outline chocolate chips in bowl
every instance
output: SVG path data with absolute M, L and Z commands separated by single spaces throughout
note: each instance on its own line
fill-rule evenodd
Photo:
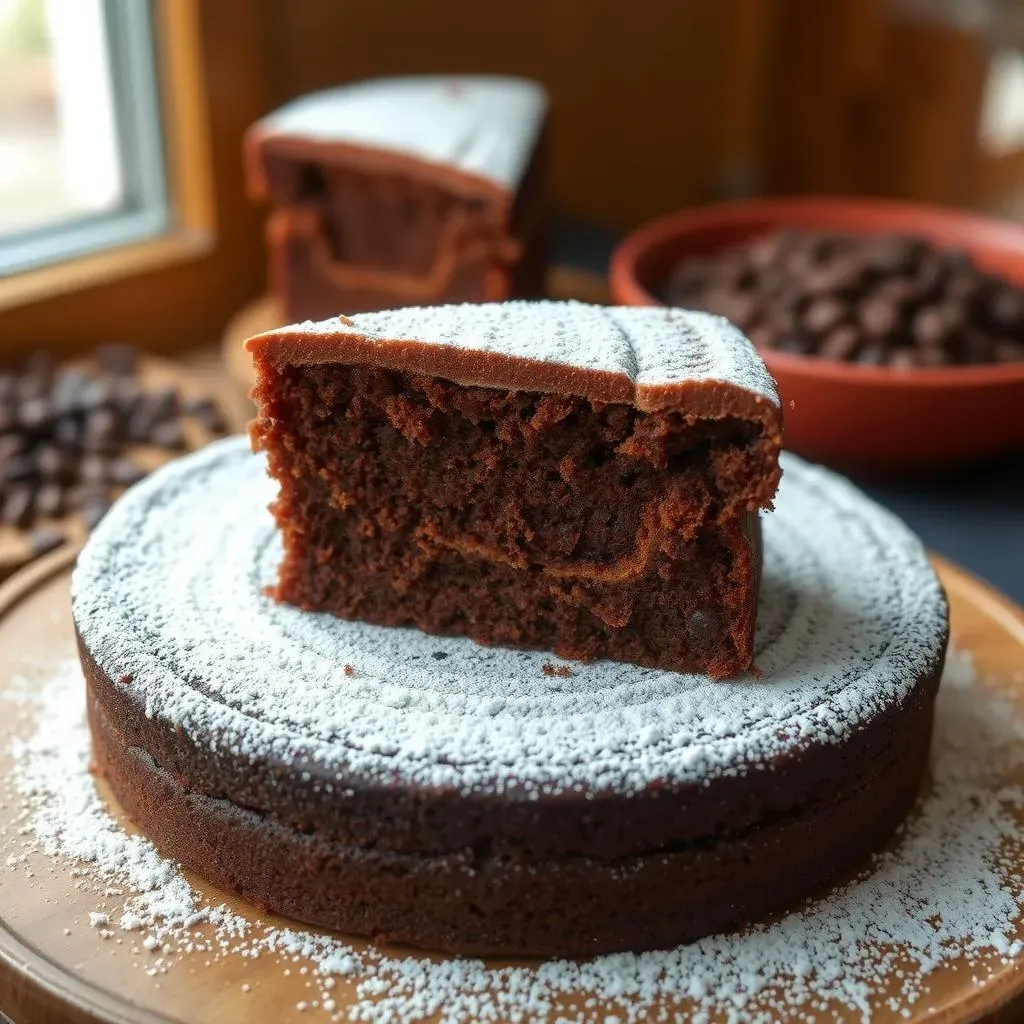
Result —
M 839 232 L 780 229 L 708 256 L 683 258 L 671 273 L 663 291 L 665 303 L 716 312 L 735 322 L 761 348 L 820 358 L 903 369 L 998 363 L 1024 362 L 1024 290 L 1002 276 L 981 270 L 966 250 L 936 246 L 923 238 L 895 233 L 863 236 Z

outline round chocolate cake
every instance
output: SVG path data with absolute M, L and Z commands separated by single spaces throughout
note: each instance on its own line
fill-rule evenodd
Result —
M 764 557 L 756 661 L 760 672 L 727 682 L 610 662 L 580 663 L 300 611 L 266 597 L 282 552 L 268 505 L 276 487 L 244 439 L 230 439 L 158 471 L 119 502 L 93 535 L 74 574 L 73 609 L 87 681 L 96 761 L 126 811 L 162 849 L 209 879 L 273 911 L 338 930 L 460 953 L 571 955 L 669 946 L 741 925 L 789 907 L 880 849 L 912 806 L 927 759 L 933 703 L 947 639 L 946 599 L 920 545 L 904 526 L 841 479 L 789 456 L 775 511 L 764 517 Z

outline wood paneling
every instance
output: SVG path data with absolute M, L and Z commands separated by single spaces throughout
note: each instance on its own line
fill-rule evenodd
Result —
M 282 100 L 319 87 L 374 75 L 437 72 L 498 72 L 522 74 L 542 80 L 552 94 L 556 199 L 561 210 L 624 229 L 665 210 L 722 194 L 730 167 L 750 161 L 748 140 L 759 122 L 757 92 L 771 6 L 767 0 L 630 0 L 519 0 L 515 3 L 489 4 L 473 0 L 439 0 L 426 6 L 419 0 L 348 0 L 345 4 L 315 0 L 273 1 L 275 90 Z
M 937 19 L 898 17 L 890 0 L 774 0 L 779 13 L 776 37 L 771 45 L 770 100 L 766 116 L 771 127 L 765 151 L 769 191 L 786 193 L 869 194 L 956 205 L 971 205 L 980 199 L 981 154 L 978 142 L 978 123 L 987 73 L 988 42 L 981 33 Z

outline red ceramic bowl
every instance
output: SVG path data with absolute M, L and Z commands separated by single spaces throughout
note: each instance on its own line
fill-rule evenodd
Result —
M 906 370 L 835 362 L 815 357 L 766 350 L 762 353 L 785 402 L 786 446 L 816 460 L 840 465 L 888 471 L 930 468 L 1024 449 L 1024 363 Z M 610 288 L 614 302 L 630 305 L 662 304 L 657 297 L 672 268 L 688 255 L 707 254 L 781 227 L 869 234 L 897 232 L 922 236 L 943 247 L 959 247 L 969 252 L 980 266 L 1024 286 L 1024 227 L 952 210 L 883 201 L 844 199 L 782 199 L 745 201 L 693 209 L 666 216 L 635 231 L 618 246 L 611 261 Z

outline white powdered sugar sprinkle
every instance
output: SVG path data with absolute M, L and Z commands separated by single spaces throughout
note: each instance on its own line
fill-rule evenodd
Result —
M 407 307 L 306 322 L 267 333 L 299 347 L 308 337 L 353 335 L 379 342 L 401 341 L 487 353 L 624 377 L 639 389 L 683 383 L 722 383 L 753 394 L 777 407 L 780 403 L 775 383 L 752 343 L 723 316 L 677 308 L 601 306 L 574 301 L 518 301 L 456 304 L 427 307 Z
M 763 674 L 715 684 L 709 679 L 609 662 L 574 664 L 571 674 L 551 674 L 550 654 L 483 647 L 470 641 L 344 621 L 277 604 L 262 593 L 281 559 L 278 535 L 266 506 L 275 493 L 262 458 L 252 455 L 242 439 L 218 443 L 157 472 L 123 498 L 94 532 L 73 576 L 73 611 L 82 639 L 127 702 L 197 740 L 196 749 L 256 763 L 303 763 L 310 789 L 351 779 L 526 795 L 604 789 L 633 794 L 653 785 L 700 783 L 802 755 L 811 746 L 843 742 L 880 712 L 903 702 L 919 677 L 937 664 L 945 641 L 946 609 L 940 586 L 918 540 L 899 521 L 838 477 L 788 456 L 775 512 L 764 516 L 764 564 L 755 659 Z
M 268 115 L 255 126 L 258 136 L 277 146 L 290 139 L 344 145 L 404 154 L 432 164 L 450 166 L 508 189 L 517 189 L 536 147 L 547 110 L 547 94 L 538 83 L 510 76 L 453 75 L 447 76 L 412 76 L 369 80 L 301 96 Z M 333 163 L 331 155 L 325 152 L 324 163 Z
M 0 693 L 0 705 L 25 719 L 24 739 L 15 744 L 11 795 L 17 804 L 14 825 L 0 841 L 0 871 L 23 872 L 43 853 L 78 877 L 81 901 L 93 892 L 97 908 L 81 926 L 94 925 L 97 942 L 112 938 L 145 955 L 146 971 L 157 979 L 196 953 L 212 969 L 227 959 L 270 957 L 282 974 L 301 977 L 311 992 L 300 1004 L 313 1018 L 398 1024 L 434 1020 L 447 1024 L 485 1024 L 499 1021 L 637 1024 L 642 1021 L 724 1020 L 734 1024 L 772 1024 L 785 1019 L 869 1021 L 878 1007 L 910 1016 L 928 995 L 932 972 L 957 966 L 961 986 L 980 985 L 1022 952 L 1019 924 L 1024 898 L 1020 870 L 1024 726 L 1013 704 L 979 685 L 967 657 L 953 654 L 947 664 L 937 710 L 932 776 L 925 794 L 888 853 L 877 858 L 861 876 L 774 923 L 730 936 L 716 936 L 671 951 L 489 968 L 483 961 L 396 956 L 299 929 L 272 928 L 205 899 L 146 839 L 128 834 L 106 808 L 89 773 L 90 748 L 81 673 L 75 662 L 34 669 L 32 681 Z

